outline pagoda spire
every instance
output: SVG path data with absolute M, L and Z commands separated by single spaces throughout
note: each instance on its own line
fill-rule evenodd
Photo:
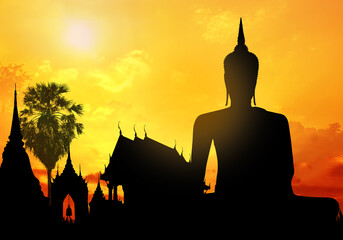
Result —
M 49 200 L 44 196 L 38 179 L 34 175 L 31 167 L 30 160 L 23 146 L 23 139 L 20 128 L 20 124 L 17 103 L 17 93 L 15 88 L 14 95 L 14 102 L 12 124 L 8 142 L 7 143 L 2 154 L 2 161 L 0 169 L 0 187 L 1 191 L 0 206 L 1 217 L 5 219 L 11 219 L 11 216 L 19 216 L 19 218 L 25 222 L 28 221 L 40 221 L 41 219 L 46 219 Z
M 23 145 L 22 139 L 22 135 L 20 129 L 20 124 L 18 111 L 17 102 L 17 96 L 16 87 L 15 85 L 14 98 L 14 103 L 13 114 L 11 130 L 10 135 L 9 137 L 10 141 L 17 141 L 22 143 Z
M 66 166 L 68 164 L 72 165 L 70 153 L 70 147 L 68 150 L 68 154 Z
M 74 168 L 71 160 L 70 147 L 69 147 L 68 151 L 68 155 L 66 163 L 63 171 L 61 175 L 61 176 L 64 175 L 74 175 L 78 176 L 77 175 Z

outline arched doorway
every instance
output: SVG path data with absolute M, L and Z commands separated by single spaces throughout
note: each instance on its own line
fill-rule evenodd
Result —
M 70 154 L 69 152 L 67 162 L 63 171 L 61 175 L 57 174 L 55 178 L 53 179 L 51 189 L 51 206 L 54 216 L 56 222 L 58 223 L 65 222 L 67 215 L 67 209 L 70 216 L 69 219 L 73 219 L 76 224 L 86 222 L 88 215 L 88 192 L 87 183 L 80 173 L 76 174 L 71 161 Z M 68 202 L 70 207 L 68 210 Z
M 115 196 L 117 199 L 119 201 L 123 203 L 124 203 L 124 192 L 123 187 L 122 185 L 118 185 L 117 188 L 117 196 Z
M 75 221 L 75 204 L 70 194 L 69 195 L 68 193 L 63 202 L 63 218 L 66 223 L 74 223 Z

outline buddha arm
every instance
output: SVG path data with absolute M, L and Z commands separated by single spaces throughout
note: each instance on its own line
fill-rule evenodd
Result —
M 280 146 L 281 151 L 280 152 L 280 157 L 281 157 L 280 161 L 282 162 L 281 166 L 282 166 L 281 172 L 284 172 L 285 186 L 286 187 L 288 191 L 286 192 L 289 194 L 293 194 L 291 183 L 294 173 L 294 168 L 293 159 L 292 148 L 291 139 L 288 121 L 286 117 L 283 117 L 282 122 L 282 128 Z
M 202 189 L 205 175 L 206 166 L 211 145 L 212 137 L 209 130 L 211 126 L 210 125 L 204 116 L 199 116 L 196 120 L 194 124 L 193 134 L 192 153 L 192 159 L 193 179 L 199 192 L 204 190 Z

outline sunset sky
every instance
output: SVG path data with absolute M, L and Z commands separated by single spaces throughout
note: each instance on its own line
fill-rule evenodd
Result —
M 176 143 L 177 150 L 184 153 L 186 160 L 190 155 L 194 120 L 198 115 L 225 107 L 225 88 L 223 74 L 223 59 L 236 47 L 239 21 L 242 16 L 246 43 L 249 50 L 258 56 L 260 64 L 256 93 L 257 107 L 284 114 L 289 120 L 292 140 L 295 169 L 293 184 L 295 193 L 308 196 L 333 196 L 343 205 L 343 100 L 343 59 L 343 5 L 341 1 L 291 0 L 255 1 L 155 0 L 36 0 L 26 1 L 13 0 L 0 2 L 0 65 L 23 64 L 23 69 L 32 76 L 32 80 L 17 84 L 19 110 L 22 110 L 24 90 L 38 82 L 53 81 L 70 85 L 68 97 L 85 106 L 84 116 L 79 119 L 85 126 L 84 134 L 73 140 L 71 147 L 71 156 L 76 172 L 81 164 L 83 176 L 87 176 L 90 194 L 94 191 L 99 171 L 103 171 L 115 146 L 119 133 L 117 126 L 119 120 L 124 136 L 134 138 L 133 124 L 136 128 L 139 137 L 144 138 L 144 124 L 150 137 L 171 147 Z M 0 78 L 0 149 L 4 148 L 9 136 L 12 116 L 14 83 L 5 83 Z M 39 160 L 30 155 L 31 165 L 46 192 L 46 172 Z M 216 158 L 212 150 L 205 181 L 215 187 Z M 59 171 L 63 170 L 67 156 L 59 160 Z M 102 184 L 103 191 L 107 194 L 107 188 Z

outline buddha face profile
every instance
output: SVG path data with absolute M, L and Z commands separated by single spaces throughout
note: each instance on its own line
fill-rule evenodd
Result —
M 254 103 L 256 106 L 255 99 L 255 90 L 259 66 L 257 57 L 253 53 L 249 52 L 247 47 L 245 44 L 245 40 L 243 31 L 242 20 L 240 20 L 240 25 L 238 39 L 238 43 L 233 52 L 226 56 L 224 63 L 224 69 L 225 71 L 224 76 L 226 87 L 227 92 L 226 99 L 226 106 L 228 103 L 228 96 L 230 96 L 231 102 L 231 106 L 237 105 L 241 106 L 243 105 L 247 105 L 251 106 L 251 100 L 254 96 Z

